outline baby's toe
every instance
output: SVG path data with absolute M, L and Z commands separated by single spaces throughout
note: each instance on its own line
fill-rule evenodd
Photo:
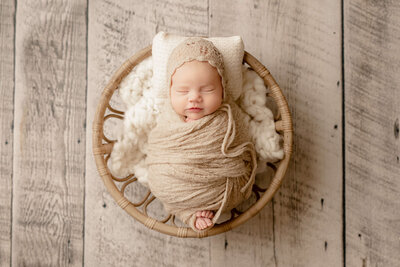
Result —
M 214 217 L 214 212 L 209 210 L 208 210 L 205 217 L 211 219 Z
M 208 227 L 212 225 L 212 221 L 210 219 L 206 218 L 204 220 L 207 226 Z
M 201 230 L 205 229 L 207 226 L 206 222 L 203 220 L 200 221 Z
M 197 211 L 196 213 L 196 217 L 204 217 L 202 215 L 202 211 Z

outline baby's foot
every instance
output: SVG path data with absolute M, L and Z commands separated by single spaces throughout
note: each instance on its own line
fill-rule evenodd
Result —
M 198 230 L 202 230 L 212 226 L 213 224 L 211 220 L 214 216 L 214 212 L 209 210 L 202 210 L 204 211 L 200 211 L 196 212 L 196 217 L 197 217 L 195 221 L 195 226 Z
M 197 217 L 195 221 L 195 227 L 199 230 L 203 230 L 211 226 L 212 226 L 213 223 L 212 222 L 209 218 L 199 217 Z
M 210 210 L 202 210 L 204 211 L 200 211 L 196 212 L 196 217 L 202 217 L 212 219 L 214 216 L 214 212 Z

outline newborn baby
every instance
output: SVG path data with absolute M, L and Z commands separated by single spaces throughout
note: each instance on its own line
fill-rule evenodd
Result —
M 186 122 L 190 122 L 199 119 L 216 111 L 221 106 L 223 97 L 222 80 L 218 73 L 217 69 L 209 64 L 210 63 L 194 60 L 185 63 L 176 70 L 171 79 L 170 96 L 171 104 L 176 113 L 182 116 Z M 210 227 L 213 224 L 211 220 L 214 216 L 214 211 L 204 210 L 196 212 L 195 227 L 200 230 Z
M 256 164 L 256 157 L 255 150 L 244 124 L 244 114 L 240 109 L 231 99 L 229 93 L 225 89 L 223 57 L 211 42 L 201 38 L 189 38 L 174 49 L 169 59 L 167 70 L 168 77 L 169 99 L 163 108 L 155 127 L 149 135 L 148 153 L 146 162 L 149 167 L 149 185 L 152 192 L 163 203 L 166 210 L 176 215 L 184 222 L 188 224 L 196 231 L 203 231 L 213 226 L 222 212 L 232 209 L 250 196 L 255 174 Z

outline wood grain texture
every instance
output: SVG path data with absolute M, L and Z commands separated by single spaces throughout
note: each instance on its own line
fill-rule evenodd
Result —
M 85 151 L 86 39 L 86 1 L 63 1 L 19 1 L 17 10 L 16 39 L 16 73 L 14 155 L 14 191 L 13 203 L 12 266 L 82 266 L 83 248 L 83 226 Z
M 344 1 L 345 84 L 346 144 L 346 255 L 347 266 L 400 266 L 400 165 L 399 161 L 400 151 L 399 128 L 400 106 L 400 77 L 399 73 L 400 65 L 400 3 L 396 1 Z
M 111 76 L 124 61 L 141 49 L 151 44 L 152 39 L 157 32 L 162 30 L 184 35 L 206 35 L 208 31 L 207 1 L 198 1 L 191 3 L 187 1 L 106 1 L 90 1 L 89 6 L 89 14 L 88 79 L 87 122 L 91 127 L 99 98 L 103 89 Z M 134 219 L 118 206 L 107 191 L 97 171 L 92 154 L 92 134 L 90 126 L 87 132 L 87 159 L 85 238 L 85 265 L 92 266 L 209 266 L 209 239 L 181 239 L 164 235 L 149 229 Z M 129 185 L 130 195 L 134 200 L 141 194 L 141 190 L 133 190 Z M 112 99 L 113 105 L 118 105 L 118 98 Z M 155 212 L 161 212 L 162 206 L 155 207 Z M 112 128 L 111 124 L 104 127 Z
M 272 202 L 255 218 L 249 222 L 253 227 L 245 225 L 226 234 L 229 249 L 213 250 L 214 256 L 221 259 L 220 264 L 240 266 L 237 254 L 241 251 L 240 257 L 249 258 L 252 265 L 260 266 L 340 266 L 343 260 L 342 241 L 342 175 L 341 82 L 341 42 L 340 1 L 249 1 L 210 1 L 210 35 L 215 36 L 241 35 L 244 40 L 245 48 L 267 66 L 283 90 L 288 100 L 293 117 L 295 135 L 293 159 L 288 173 L 280 189 Z M 241 249 L 243 240 L 236 236 L 246 228 L 245 235 L 252 238 L 246 242 L 246 250 Z M 264 234 L 258 234 L 261 228 Z M 265 245 L 260 250 L 260 243 Z
M 9 266 L 11 257 L 11 221 L 12 199 L 12 185 L 13 163 L 13 138 L 14 98 L 14 33 L 15 27 L 14 23 L 15 7 L 14 1 L 6 0 L 0 1 L 0 266 Z

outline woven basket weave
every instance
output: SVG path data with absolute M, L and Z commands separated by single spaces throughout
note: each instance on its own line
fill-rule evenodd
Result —
M 254 185 L 253 190 L 257 197 L 257 201 L 245 211 L 240 212 L 235 209 L 231 212 L 233 216 L 227 221 L 216 225 L 206 232 L 198 233 L 187 227 L 178 227 L 175 223 L 174 216 L 170 215 L 161 221 L 148 216 L 147 207 L 155 198 L 149 190 L 142 200 L 137 203 L 130 202 L 124 195 L 125 189 L 128 185 L 137 181 L 133 174 L 123 178 L 117 178 L 112 176 L 107 166 L 107 162 L 111 153 L 114 141 L 110 140 L 104 135 L 103 128 L 104 122 L 111 117 L 123 119 L 124 112 L 112 108 L 109 103 L 112 96 L 125 76 L 127 76 L 135 66 L 151 55 L 151 45 L 140 51 L 127 60 L 115 73 L 103 91 L 100 101 L 98 105 L 93 124 L 93 152 L 98 171 L 106 187 L 119 206 L 129 214 L 147 227 L 165 234 L 180 237 L 204 237 L 219 234 L 230 230 L 242 224 L 257 214 L 271 199 L 280 186 L 287 169 L 292 152 L 293 129 L 292 120 L 287 102 L 280 88 L 268 70 L 255 58 L 246 51 L 244 55 L 244 61 L 262 78 L 269 89 L 269 94 L 275 102 L 278 108 L 278 112 L 279 116 L 275 122 L 277 132 L 283 136 L 283 146 L 285 154 L 284 159 L 274 164 L 267 164 L 274 169 L 274 176 L 270 184 L 266 190 Z M 117 183 L 122 183 L 121 189 L 117 188 Z M 108 108 L 109 114 L 104 116 Z M 168 224 L 168 221 L 173 222 Z

